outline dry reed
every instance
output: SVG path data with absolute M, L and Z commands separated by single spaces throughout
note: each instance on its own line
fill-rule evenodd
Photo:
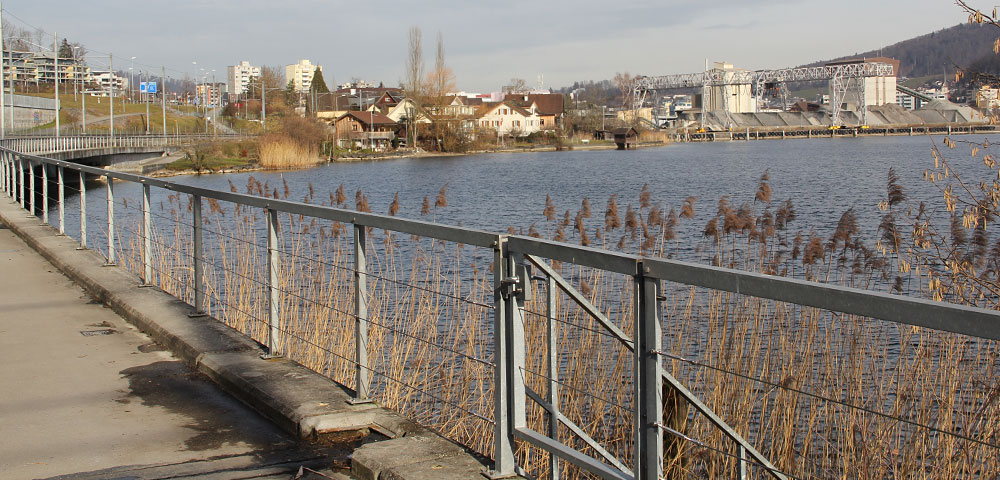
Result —
M 684 382 L 785 472 L 800 478 L 993 478 L 1000 474 L 1000 396 L 997 343 L 719 292 L 670 284 L 664 305 L 665 368 Z M 371 390 L 380 403 L 404 413 L 487 456 L 492 455 L 491 251 L 376 231 L 369 236 Z M 895 259 L 861 243 L 854 211 L 845 212 L 831 236 L 788 231 L 796 216 L 791 200 L 773 204 L 766 172 L 750 204 L 736 206 L 723 197 L 697 249 L 717 265 L 867 288 L 882 286 L 895 275 Z M 282 351 L 290 358 L 347 385 L 353 385 L 353 299 L 352 244 L 343 224 L 282 214 L 279 226 Z M 532 284 L 533 298 L 526 306 L 526 385 L 543 396 L 548 392 L 546 331 L 548 321 L 556 322 L 560 411 L 626 464 L 632 461 L 631 355 L 591 317 L 561 291 L 556 297 L 556 314 L 549 321 L 542 284 Z M 213 315 L 262 343 L 266 340 L 262 216 L 244 207 L 211 205 L 205 228 L 212 230 L 206 281 Z M 673 230 L 694 217 L 695 196 L 665 215 L 644 187 L 635 210 L 629 204 L 623 223 L 615 196 L 610 197 L 601 228 L 588 235 L 589 201 L 585 199 L 574 223 L 568 210 L 558 223 L 553 202 L 547 198 L 543 218 L 554 238 L 649 255 L 676 256 L 682 247 Z M 154 241 L 155 284 L 190 302 L 190 210 L 181 195 L 171 195 L 161 209 Z M 737 450 L 705 419 L 692 413 L 683 417 L 683 433 L 706 444 L 678 443 L 681 461 L 668 462 L 666 478 L 711 478 L 734 475 Z M 553 265 L 628 335 L 634 328 L 632 279 L 578 266 Z M 517 455 L 529 473 L 548 475 L 548 454 L 520 443 Z M 124 267 L 139 273 L 138 236 L 125 236 Z M 547 432 L 546 411 L 531 403 L 528 424 L 539 432 Z M 246 187 L 249 194 L 279 196 L 277 187 L 251 179 Z M 557 433 L 563 441 L 593 456 L 598 454 L 564 428 Z M 331 206 L 345 202 L 343 186 L 330 196 Z M 586 476 L 563 462 L 564 477 Z M 890 177 L 889 199 L 903 202 Z M 447 207 L 444 186 L 433 209 Z M 355 206 L 367 209 L 367 198 L 358 190 Z M 422 215 L 433 212 L 428 197 L 423 198 Z M 398 195 L 389 209 L 393 215 L 399 209 Z M 902 241 L 892 234 L 885 237 L 898 247 Z M 767 477 L 758 467 L 752 478 Z M 312 188 L 304 200 L 314 202 Z

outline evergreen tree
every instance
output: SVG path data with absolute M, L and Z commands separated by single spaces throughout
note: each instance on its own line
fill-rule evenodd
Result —
M 311 90 L 316 93 L 328 93 L 329 91 L 324 79 L 323 74 L 321 69 L 317 68 L 314 72 L 311 85 Z
M 74 53 L 72 45 L 64 38 L 60 44 L 58 50 L 58 56 L 61 58 L 74 58 Z

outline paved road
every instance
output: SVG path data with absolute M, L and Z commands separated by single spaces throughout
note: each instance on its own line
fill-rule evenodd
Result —
M 0 224 L 0 433 L 0 477 L 5 479 L 56 478 L 247 478 L 290 479 L 301 465 L 318 470 L 346 465 L 348 448 L 309 446 L 296 441 L 224 393 L 109 310 L 96 302 Z

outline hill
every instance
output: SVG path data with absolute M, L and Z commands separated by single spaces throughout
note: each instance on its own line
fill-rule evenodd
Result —
M 895 58 L 901 61 L 899 75 L 911 78 L 944 74 L 945 67 L 949 73 L 955 72 L 955 66 L 965 69 L 989 56 L 994 56 L 992 51 L 993 43 L 1000 35 L 1000 29 L 986 25 L 959 24 L 955 26 L 899 42 L 884 48 L 809 64 L 809 66 L 824 64 L 828 62 L 848 59 L 883 56 Z

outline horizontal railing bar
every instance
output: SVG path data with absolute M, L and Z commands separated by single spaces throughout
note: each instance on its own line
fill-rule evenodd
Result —
M 516 436 L 573 464 L 604 479 L 613 480 L 634 480 L 634 477 L 607 465 L 593 458 L 560 443 L 529 428 L 522 427 L 513 429 Z
M 508 240 L 508 248 L 513 252 L 533 255 L 550 259 L 609 271 L 622 274 L 634 276 L 638 274 L 640 257 L 589 247 L 577 246 L 550 240 L 521 236 L 510 236 Z
M 492 247 L 500 241 L 501 236 L 493 233 L 460 227 L 456 227 L 416 220 L 405 219 L 384 215 L 360 212 L 336 208 L 211 189 L 182 184 L 128 173 L 116 172 L 38 156 L 17 153 L 23 157 L 28 158 L 40 163 L 46 163 L 84 172 L 96 176 L 107 176 L 118 180 L 153 186 L 175 192 L 201 196 L 207 198 L 263 209 L 267 208 L 281 212 L 393 231 L 481 247 Z
M 525 236 L 512 236 L 506 238 L 511 251 L 635 276 L 641 266 L 649 276 L 669 281 L 884 320 L 1000 341 L 1000 313 L 984 309 L 916 298 L 729 269 L 675 260 L 645 258 Z M 109 176 L 119 180 L 154 186 L 168 190 L 261 208 L 269 208 L 283 212 L 395 231 L 483 247 L 494 247 L 504 236 L 488 232 L 393 217 L 196 187 L 132 174 L 111 171 L 39 156 L 14 152 L 22 157 L 99 176 Z
M 1000 340 L 1000 312 L 973 307 L 841 286 L 831 285 L 784 277 L 779 277 L 673 260 L 644 259 L 642 263 L 647 275 L 664 280 L 700 287 L 823 309 L 838 312 L 994 340 Z

